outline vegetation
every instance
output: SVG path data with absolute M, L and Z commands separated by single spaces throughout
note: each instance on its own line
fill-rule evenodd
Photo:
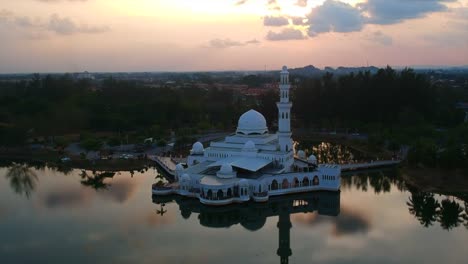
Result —
M 60 135 L 70 134 L 81 134 L 80 143 L 87 151 L 99 149 L 104 142 L 113 146 L 123 143 L 140 141 L 152 137 L 160 146 L 168 141 L 171 129 L 176 131 L 176 148 L 182 148 L 193 141 L 191 136 L 201 130 L 214 129 L 232 130 L 235 126 L 239 115 L 253 107 L 264 114 L 272 130 L 276 130 L 278 91 L 272 89 L 255 99 L 227 89 L 208 88 L 204 89 L 183 85 L 178 88 L 161 87 L 157 88 L 150 87 L 141 82 L 117 80 L 110 78 L 100 82 L 73 79 L 68 75 L 54 77 L 34 75 L 30 81 L 0 82 L 0 146 L 15 146 L 36 141 L 40 138 L 50 138 L 59 147 L 63 148 L 70 141 Z M 291 95 L 294 102 L 293 113 L 293 126 L 310 130 L 340 131 L 348 133 L 360 132 L 367 135 L 369 147 L 386 147 L 390 152 L 397 153 L 402 146 L 408 146 L 408 160 L 410 165 L 449 168 L 462 166 L 468 168 L 467 148 L 468 142 L 468 126 L 462 122 L 465 113 L 455 108 L 455 104 L 468 98 L 463 86 L 454 88 L 430 80 L 427 75 L 418 74 L 409 68 L 397 72 L 388 66 L 374 74 L 367 72 L 336 76 L 328 73 L 319 78 L 291 78 L 299 83 Z M 244 84 L 250 87 L 257 87 L 273 79 L 258 75 L 249 75 L 236 80 L 226 80 L 232 84 Z M 196 79 L 207 84 L 217 82 L 208 74 L 198 74 Z M 98 132 L 107 134 L 103 137 L 92 136 Z

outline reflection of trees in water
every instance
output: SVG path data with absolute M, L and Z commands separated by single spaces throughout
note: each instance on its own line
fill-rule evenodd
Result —
M 410 213 L 416 217 L 416 218 L 423 226 L 428 227 L 434 224 L 432 223 L 438 222 L 443 229 L 450 230 L 458 226 L 463 223 L 468 228 L 468 213 L 467 202 L 465 202 L 463 206 L 453 198 L 446 196 L 440 201 L 437 200 L 434 193 L 424 192 L 413 189 L 410 189 L 411 195 L 407 203 Z
M 468 203 L 466 200 L 464 203 L 464 210 L 465 208 L 464 212 L 465 211 L 463 216 L 464 220 L 464 225 L 468 230 Z
M 17 194 L 25 195 L 28 199 L 33 191 L 34 191 L 38 178 L 34 171 L 32 171 L 28 165 L 24 164 L 19 164 L 13 163 L 6 173 L 6 178 L 9 178 L 10 184 L 13 189 Z
M 353 175 L 346 175 L 344 173 L 341 177 L 341 184 L 343 188 L 349 188 L 353 186 L 358 190 L 366 192 L 371 188 L 376 194 L 390 192 L 393 184 L 400 192 L 406 189 L 405 183 L 398 175 L 398 171 L 394 169 L 390 169 L 388 170 L 371 171 L 363 172 Z
M 69 166 L 62 164 L 48 164 L 48 166 L 56 171 L 57 171 L 65 175 L 66 175 L 70 174 L 73 170 L 73 168 Z
M 458 225 L 463 222 L 463 214 L 462 216 L 463 208 L 455 201 L 447 198 L 443 200 L 442 200 L 438 216 L 438 221 L 439 219 L 440 224 L 444 229 L 449 230 L 455 227 L 456 227 L 460 226 Z
M 434 194 L 430 193 L 422 192 L 413 192 L 407 203 L 410 213 L 416 217 L 423 226 L 428 227 L 438 220 L 437 219 L 438 212 L 440 205 L 438 201 L 434 198 Z
M 114 172 L 100 172 L 94 171 L 93 170 L 92 175 L 88 175 L 88 173 L 87 172 L 83 170 L 80 175 L 81 179 L 82 177 L 81 184 L 85 186 L 91 187 L 96 190 L 103 189 L 107 189 L 110 185 L 111 184 L 107 184 L 103 181 L 107 178 L 113 178 L 115 174 Z

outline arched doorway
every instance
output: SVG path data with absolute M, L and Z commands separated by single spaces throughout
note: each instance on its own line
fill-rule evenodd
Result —
M 298 187 L 299 187 L 299 181 L 297 177 L 296 176 L 293 180 L 293 188 Z
M 275 180 L 273 180 L 271 185 L 271 189 L 273 190 L 277 190 L 278 188 L 278 182 Z
M 282 189 L 288 189 L 289 187 L 289 183 L 287 179 L 284 179 L 282 182 Z
M 222 190 L 218 190 L 217 194 L 217 198 L 219 199 L 223 199 L 223 197 L 224 195 Z
M 207 195 L 207 199 L 210 199 L 211 201 L 213 194 L 211 188 L 209 191 L 208 189 Z
M 313 185 L 319 185 L 319 180 L 318 176 L 314 176 L 313 181 Z
M 304 177 L 302 183 L 303 186 L 309 186 L 309 181 L 308 177 Z

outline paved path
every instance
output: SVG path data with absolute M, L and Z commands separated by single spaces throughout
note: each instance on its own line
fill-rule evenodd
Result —
M 341 171 L 361 170 L 366 169 L 381 167 L 392 166 L 401 163 L 401 161 L 399 160 L 385 160 L 381 161 L 376 161 L 365 163 L 345 164 L 340 165 L 341 167 Z
M 156 162 L 166 173 L 172 176 L 175 176 L 175 169 L 176 165 L 170 157 L 164 157 L 151 155 L 147 157 L 149 159 Z

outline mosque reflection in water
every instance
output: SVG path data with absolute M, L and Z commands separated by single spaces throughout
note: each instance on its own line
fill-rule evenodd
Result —
M 292 226 L 290 218 L 291 214 L 308 213 L 316 212 L 320 215 L 333 216 L 338 216 L 340 212 L 340 192 L 313 192 L 315 193 L 296 194 L 283 196 L 271 197 L 268 202 L 262 203 L 235 204 L 226 206 L 218 207 L 206 206 L 202 204 L 197 200 L 179 196 L 153 196 L 153 203 L 160 205 L 157 214 L 163 215 L 166 212 L 164 206 L 169 203 L 175 202 L 179 207 L 182 217 L 186 219 L 190 218 L 192 213 L 198 214 L 198 218 L 201 225 L 210 228 L 226 228 L 238 224 L 251 231 L 255 231 L 261 229 L 265 224 L 268 217 L 278 217 L 278 249 L 276 253 L 280 258 L 280 263 L 288 263 L 289 258 L 292 254 L 290 243 L 290 230 Z

